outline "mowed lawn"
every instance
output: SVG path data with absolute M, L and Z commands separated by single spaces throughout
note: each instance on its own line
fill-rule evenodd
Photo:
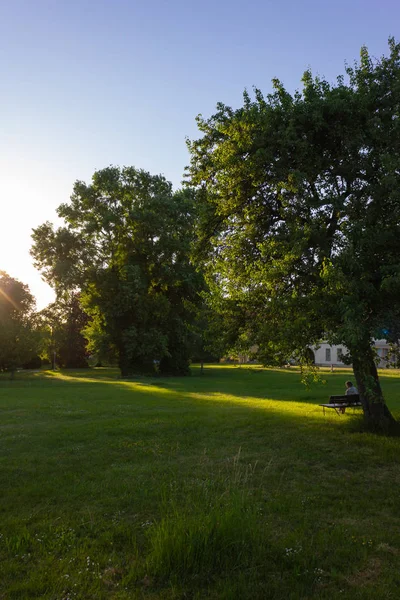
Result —
M 117 370 L 106 369 L 18 374 L 16 381 L 0 378 L 0 599 L 9 599 L 195 599 L 291 599 L 306 598 L 397 599 L 400 595 L 400 439 L 369 435 L 359 430 L 360 417 L 352 412 L 340 417 L 333 413 L 324 415 L 318 404 L 327 400 L 329 395 L 342 393 L 350 371 L 325 372 L 326 385 L 318 384 L 308 390 L 300 383 L 298 370 L 269 370 L 258 367 L 208 366 L 203 377 L 195 366 L 192 377 L 120 381 Z M 390 409 L 400 418 L 400 372 L 386 371 L 381 373 L 383 387 Z

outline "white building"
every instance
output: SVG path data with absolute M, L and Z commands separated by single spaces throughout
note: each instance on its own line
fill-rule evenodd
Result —
M 315 364 L 321 366 L 345 366 L 342 360 L 342 355 L 347 353 L 347 350 L 345 346 L 340 346 L 330 345 L 325 342 L 321 342 L 319 346 L 315 346 L 311 347 L 314 357 Z M 378 365 L 379 368 L 385 368 L 387 365 L 387 358 L 389 354 L 389 343 L 385 340 L 375 340 L 374 345 L 380 358 L 380 361 Z

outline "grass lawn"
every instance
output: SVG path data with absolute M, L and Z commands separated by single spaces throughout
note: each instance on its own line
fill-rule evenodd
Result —
M 318 404 L 332 394 L 342 394 L 349 371 L 323 374 L 328 382 L 307 390 L 300 384 L 297 370 L 268 370 L 257 367 L 209 366 L 202 377 L 196 367 L 192 377 L 120 381 L 116 370 L 106 369 L 18 374 L 16 381 L 0 378 L 0 556 L 1 562 L 0 599 L 213 599 L 398 599 L 400 591 L 400 440 L 362 433 L 359 427 L 360 417 L 351 412 L 339 417 L 332 411 L 324 417 Z M 382 372 L 382 384 L 390 409 L 400 418 L 400 372 Z

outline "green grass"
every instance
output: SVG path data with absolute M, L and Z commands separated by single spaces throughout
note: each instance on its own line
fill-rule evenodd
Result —
M 400 582 L 400 439 L 362 433 L 358 414 L 323 414 L 318 404 L 332 394 L 342 393 L 349 371 L 325 372 L 326 383 L 307 390 L 300 384 L 297 370 L 266 370 L 256 367 L 215 366 L 207 368 L 203 377 L 195 367 L 191 378 L 119 380 L 116 370 L 107 369 L 19 374 L 15 382 L 0 377 L 0 558 L 1 562 L 0 599 L 198 599 L 305 599 L 310 598 L 397 599 Z M 390 409 L 400 418 L 400 373 L 393 371 L 382 372 L 383 387 Z

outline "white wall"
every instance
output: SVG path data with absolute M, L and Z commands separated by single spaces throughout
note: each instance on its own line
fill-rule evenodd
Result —
M 344 355 L 347 351 L 346 347 L 342 345 L 337 346 L 328 344 L 323 342 L 317 347 L 311 347 L 315 356 L 315 364 L 323 366 L 345 366 L 340 357 L 341 351 Z M 375 340 L 374 345 L 381 359 L 377 367 L 385 368 L 387 363 L 384 357 L 388 355 L 389 345 L 386 340 Z
M 328 366 L 332 365 L 345 366 L 341 359 L 341 354 L 346 352 L 345 346 L 332 346 L 322 341 L 319 347 L 312 347 L 315 357 L 315 362 L 317 365 Z

